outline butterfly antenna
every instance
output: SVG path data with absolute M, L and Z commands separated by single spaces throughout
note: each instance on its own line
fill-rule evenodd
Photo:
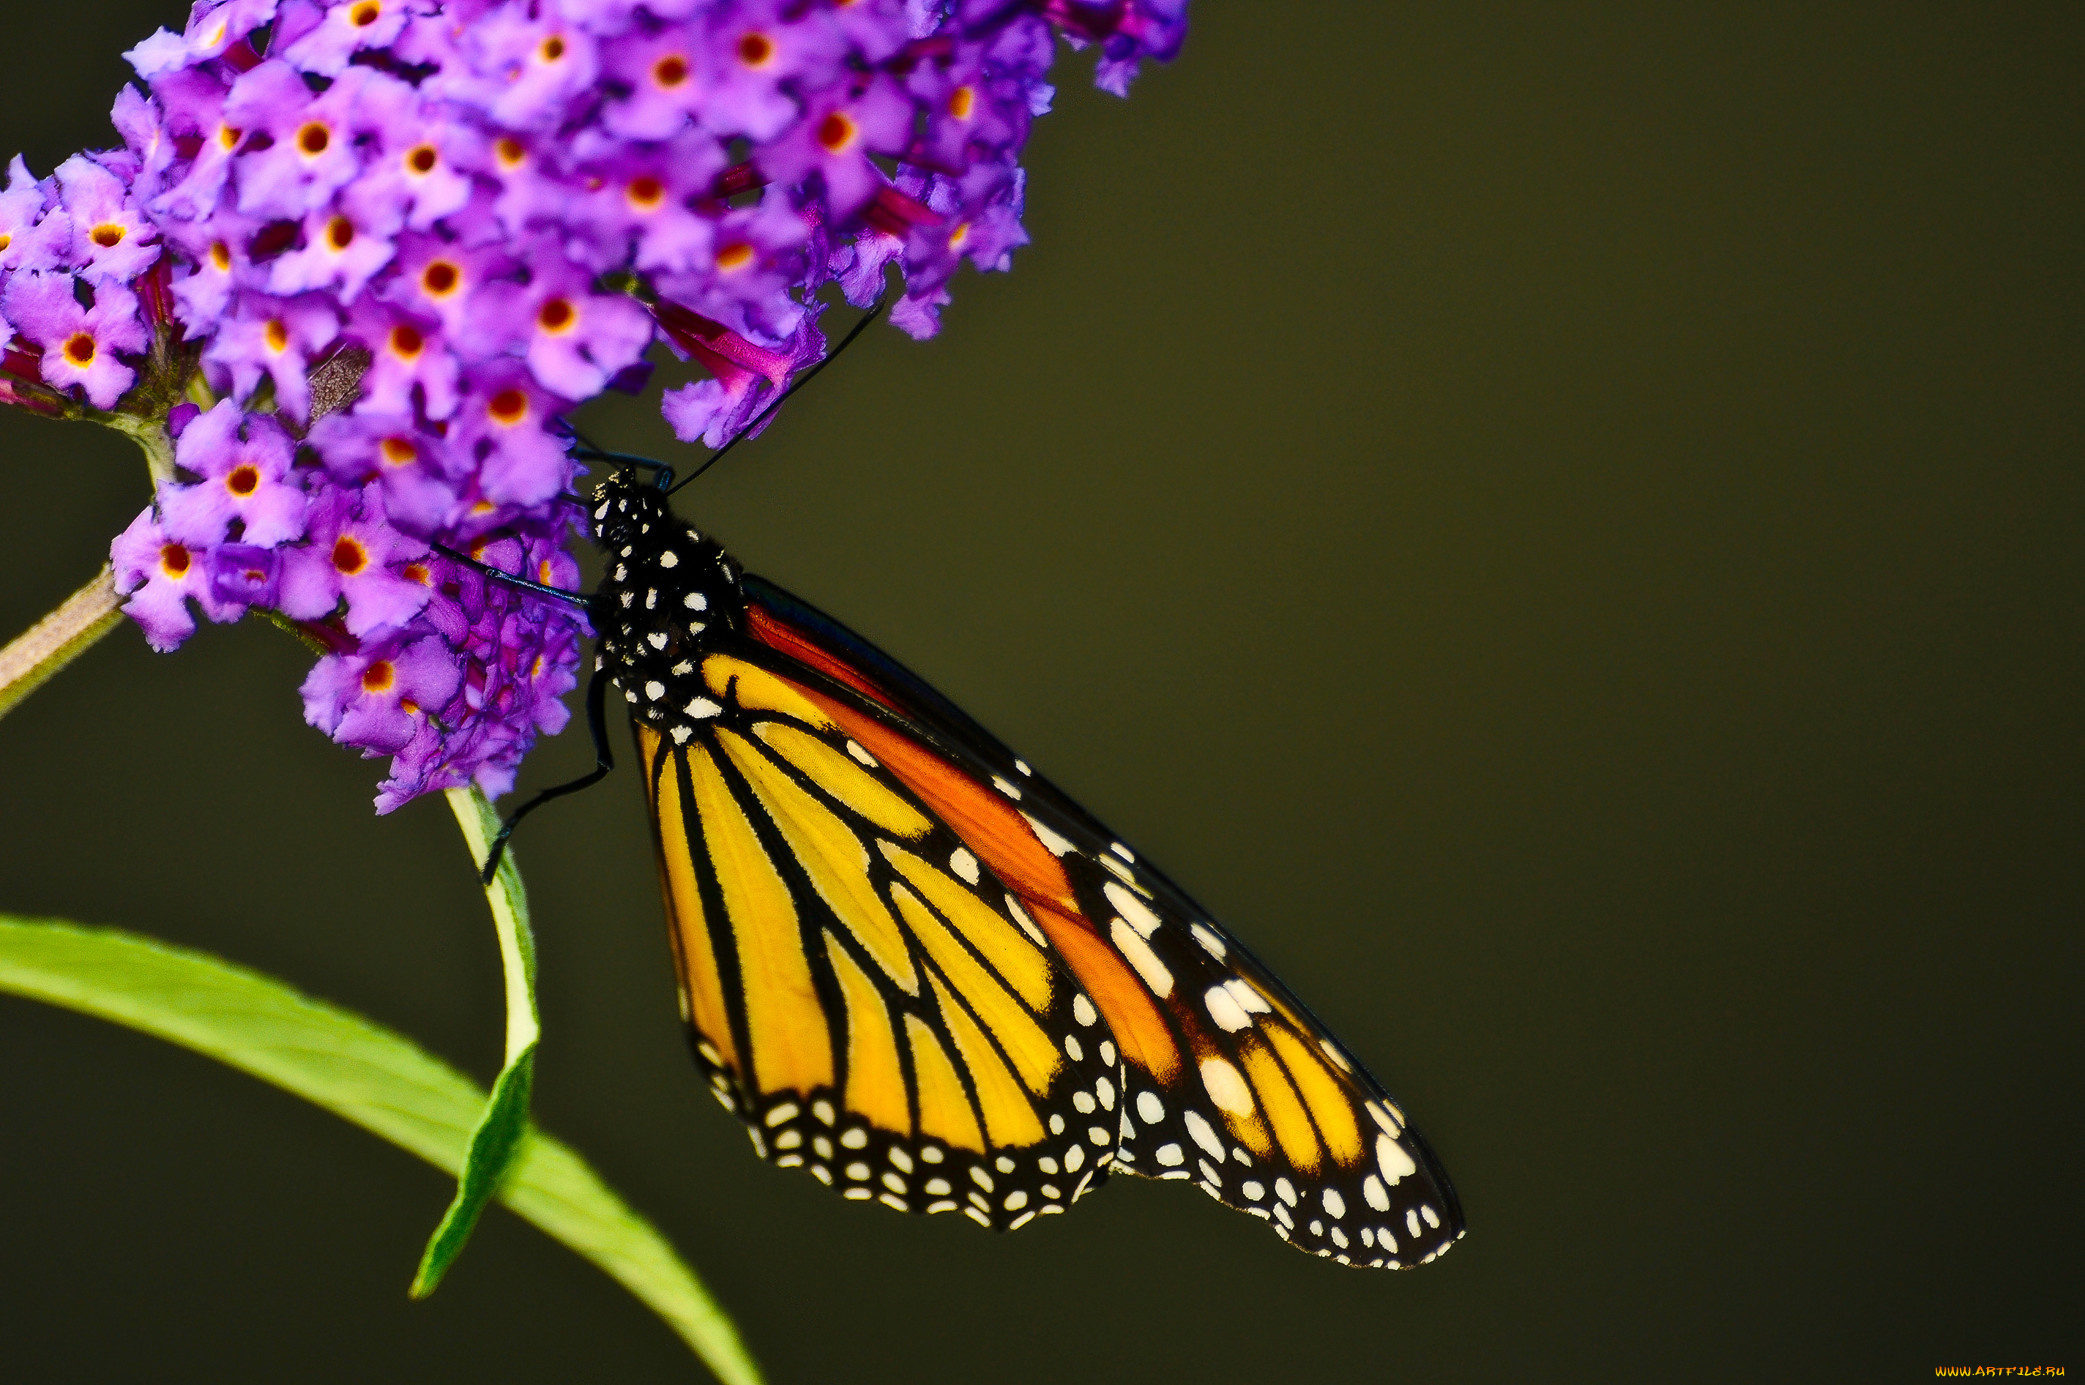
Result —
M 786 399 L 805 386 L 844 352 L 883 310 L 883 300 L 880 295 L 836 346 L 822 359 L 769 400 L 752 419 L 721 447 L 693 471 L 666 490 L 668 496 L 690 483 L 719 461 L 744 439 Z
M 585 609 L 591 604 L 591 594 L 557 588 L 523 578 L 503 571 L 438 542 L 429 545 L 436 551 L 504 585 Z

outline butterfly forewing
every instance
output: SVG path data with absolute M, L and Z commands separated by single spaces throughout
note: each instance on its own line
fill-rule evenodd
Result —
M 1422 1138 L 1408 1128 L 1401 1108 L 1284 986 L 1188 897 L 1009 751 L 940 703 L 919 705 L 914 680 L 883 655 L 862 659 L 865 643 L 825 617 L 814 627 L 799 622 L 809 606 L 762 584 L 776 598 L 760 637 L 809 667 L 794 670 L 829 716 L 870 747 L 969 845 L 1085 988 L 1109 1033 L 1103 1057 L 1119 1069 L 1109 1106 L 1080 1089 L 1071 1119 L 1115 1120 L 1118 1170 L 1195 1183 L 1214 1198 L 1263 1219 L 1294 1245 L 1353 1264 L 1403 1267 L 1430 1261 L 1463 1233 L 1463 1219 L 1454 1191 Z

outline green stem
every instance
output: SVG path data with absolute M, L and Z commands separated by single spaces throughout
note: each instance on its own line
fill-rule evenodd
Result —
M 511 849 L 505 854 L 492 882 L 485 887 L 501 952 L 506 999 L 505 1061 L 510 1064 L 540 1038 L 540 1024 L 535 995 L 536 973 L 535 947 L 525 892 Z M 451 788 L 445 795 L 463 833 L 474 864 L 483 861 L 500 826 L 500 818 L 482 792 L 475 788 Z
M 0 651 L 0 717 L 114 628 L 121 615 L 111 567 L 105 565 L 95 577 L 34 626 Z
M 464 1247 L 484 1207 L 496 1196 L 531 1127 L 529 1113 L 535 1050 L 541 1034 L 535 995 L 535 957 L 525 892 L 512 851 L 508 851 L 486 890 L 501 954 L 506 1002 L 506 1027 L 503 1066 L 473 1135 L 454 1199 L 429 1240 L 409 1292 L 415 1300 L 431 1295 Z M 477 788 L 452 788 L 446 795 L 476 864 L 484 859 L 500 824 L 496 812 Z
M 175 467 L 174 441 L 166 427 L 164 418 L 150 418 L 121 413 L 95 415 L 97 421 L 133 439 L 145 454 L 149 472 L 155 486 L 174 479 Z
M 96 576 L 32 628 L 0 651 L 0 713 L 1 717 L 115 627 L 120 615 L 120 599 L 114 589 L 112 568 L 106 564 Z M 174 444 L 163 420 L 124 414 L 96 412 L 94 419 L 132 438 L 144 453 L 154 486 L 175 476 Z

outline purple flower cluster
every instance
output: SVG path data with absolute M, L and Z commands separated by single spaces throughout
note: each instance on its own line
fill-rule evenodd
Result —
M 148 351 L 167 318 L 167 273 L 157 230 L 143 214 L 131 192 L 135 163 L 121 151 L 92 158 L 76 154 L 46 180 L 35 180 L 19 156 L 12 161 L 0 200 L 0 369 L 0 401 L 50 413 L 64 412 L 66 395 L 77 392 L 97 410 L 112 410 L 139 379 L 134 360 Z
M 878 298 L 892 265 L 905 285 L 891 317 L 914 336 L 932 335 L 958 265 L 1002 270 L 1023 241 L 1021 151 L 1034 117 L 1048 110 L 1055 36 L 1100 47 L 1097 82 L 1121 93 L 1144 57 L 1170 58 L 1184 36 L 1183 0 L 200 0 L 181 35 L 162 30 L 127 55 L 149 90 L 124 89 L 113 114 L 125 148 L 73 159 L 40 183 L 16 160 L 0 214 L 0 403 L 164 413 L 175 442 L 171 474 L 113 550 L 119 590 L 155 648 L 174 648 L 195 629 L 193 609 L 221 622 L 258 607 L 290 620 L 326 650 L 303 687 L 308 719 L 340 742 L 393 758 L 378 808 L 467 781 L 503 793 L 536 734 L 561 727 L 586 625 L 578 610 L 492 580 L 447 552 L 568 590 L 578 578 L 565 542 L 585 533 L 565 415 L 606 388 L 640 388 L 655 340 L 711 377 L 666 393 L 661 408 L 680 438 L 717 444 L 761 423 L 778 390 L 825 351 L 817 293 L 828 282 L 857 307 Z

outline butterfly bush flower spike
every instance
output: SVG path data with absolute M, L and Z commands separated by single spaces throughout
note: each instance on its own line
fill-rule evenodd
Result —
M 1144 60 L 1172 58 L 1185 34 L 1183 0 L 200 0 L 179 34 L 163 29 L 127 54 L 142 85 L 123 89 L 112 114 L 122 147 L 74 157 L 40 180 L 17 158 L 0 193 L 0 403 L 177 433 L 150 505 L 111 547 L 119 592 L 155 649 L 258 607 L 296 624 L 324 653 L 303 686 L 307 720 L 343 744 L 391 761 L 378 809 L 464 783 L 501 793 L 537 736 L 563 727 L 588 626 L 582 608 L 490 580 L 450 552 L 569 591 L 579 574 L 566 546 L 587 537 L 567 416 L 604 389 L 639 387 L 658 344 L 709 376 L 664 394 L 661 411 L 680 438 L 715 445 L 761 424 L 791 376 L 824 356 L 823 288 L 863 307 L 901 280 L 891 320 L 918 338 L 933 335 L 960 265 L 997 272 L 1024 241 L 1022 147 L 1055 94 L 1047 79 L 1059 41 L 1097 49 L 1095 81 L 1121 94 Z

